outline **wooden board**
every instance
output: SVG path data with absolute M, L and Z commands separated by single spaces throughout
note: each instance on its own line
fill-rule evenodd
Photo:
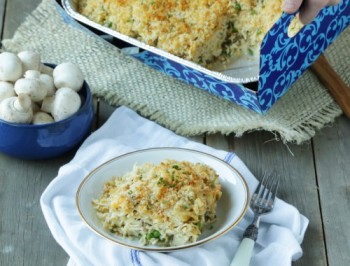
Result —
M 237 139 L 234 135 L 224 136 L 218 134 L 206 136 L 198 136 L 191 139 L 219 149 L 234 151 L 259 178 L 261 172 L 265 170 L 274 170 L 281 175 L 282 180 L 278 196 L 282 199 L 296 206 L 302 214 L 309 218 L 310 222 L 303 244 L 304 256 L 292 265 L 318 266 L 322 265 L 337 266 L 345 266 L 350 265 L 350 232 L 347 227 L 350 220 L 350 166 L 349 162 L 350 140 L 350 121 L 344 117 L 340 117 L 335 123 L 319 132 L 309 144 L 299 145 L 285 145 L 280 141 L 276 141 L 273 134 L 265 132 L 249 133 Z M 55 159 L 43 161 L 25 161 L 0 154 L 0 210 L 2 211 L 0 221 L 0 265 L 34 265 L 67 265 L 68 257 L 64 250 L 57 244 L 51 234 L 41 211 L 39 199 L 43 191 L 56 175 L 60 167 L 70 161 L 76 151 L 74 151 Z M 11 38 L 19 25 L 23 22 L 25 18 L 42 0 L 35 0 L 30 1 L 16 0 L 6 1 L 0 0 L 0 12 L 3 38 Z M 95 99 L 95 107 L 96 117 L 94 125 L 96 129 L 104 124 L 115 108 Z
M 41 211 L 39 199 L 42 193 L 49 183 L 57 174 L 59 167 L 71 160 L 73 151 L 59 158 L 46 161 L 26 161 L 9 157 L 0 153 L 0 210 L 2 211 L 0 229 L 0 265 L 66 265 L 68 261 L 68 256 L 53 238 Z M 12 0 L 7 2 L 2 38 L 11 38 L 17 28 L 24 20 L 26 15 L 30 13 L 40 2 L 39 0 L 24 1 L 20 0 Z M 5 1 L 0 1 L 0 15 L 4 10 Z
M 278 197 L 297 207 L 301 213 L 310 219 L 310 224 L 303 243 L 304 250 L 304 254 L 301 260 L 297 261 L 294 265 L 323 265 L 326 261 L 326 255 L 323 237 L 322 221 L 319 211 L 318 195 L 314 169 L 312 149 L 311 145 L 285 145 L 280 141 L 276 141 L 273 134 L 265 132 L 257 132 L 246 135 L 244 138 L 236 138 L 232 135 L 225 137 L 218 135 L 207 137 L 207 144 L 222 149 L 235 151 L 237 155 L 241 158 L 253 173 L 259 178 L 264 171 L 274 171 L 281 176 L 281 182 Z
M 67 162 L 71 159 L 72 155 L 71 153 L 56 159 L 45 161 L 27 161 L 16 159 L 0 154 L 0 210 L 2 210 L 0 232 L 0 265 L 65 265 L 67 262 L 67 255 L 55 241 L 52 236 L 42 214 L 39 201 L 42 193 L 49 183 L 57 174 L 59 167 Z
M 6 1 L 4 0 L 0 0 L 0 18 L 3 18 L 4 16 L 5 9 L 5 5 Z M 0 20 L 0 26 L 1 32 L 2 34 L 3 24 L 3 19 Z
M 349 119 L 342 117 L 331 127 L 326 127 L 314 138 L 316 172 L 318 177 L 318 184 L 320 195 L 321 208 L 324 225 L 325 236 L 329 265 L 340 266 L 346 266 L 350 265 L 350 232 L 349 228 L 350 222 L 350 126 Z

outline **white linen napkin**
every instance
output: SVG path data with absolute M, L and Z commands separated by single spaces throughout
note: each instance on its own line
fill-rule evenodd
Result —
M 170 265 L 182 266 L 189 265 L 209 265 L 229 265 L 241 240 L 244 229 L 251 221 L 253 216 L 250 210 L 236 227 L 222 237 L 200 246 L 184 250 L 166 253 L 137 251 L 114 244 L 92 232 L 81 219 L 75 206 L 75 194 L 81 181 L 90 171 L 104 162 L 114 157 L 131 151 L 154 147 L 180 147 L 198 150 L 211 154 L 228 162 L 236 168 L 246 180 L 251 191 L 254 191 L 258 181 L 235 153 L 218 150 L 205 145 L 191 141 L 172 132 L 140 116 L 133 111 L 125 107 L 120 107 L 115 111 L 104 125 L 86 139 L 71 162 L 61 167 L 56 178 L 49 185 L 41 196 L 41 207 L 45 218 L 54 238 L 60 244 L 70 257 L 69 265 L 133 265 L 137 266 Z M 301 244 L 308 224 L 308 219 L 301 215 L 297 209 L 277 198 L 274 210 L 261 218 L 261 226 L 251 262 L 252 266 L 281 266 L 288 265 L 302 256 Z

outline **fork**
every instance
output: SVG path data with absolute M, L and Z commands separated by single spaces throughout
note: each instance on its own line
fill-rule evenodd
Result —
M 258 231 L 260 219 L 260 215 L 268 213 L 273 209 L 274 203 L 278 188 L 279 184 L 279 176 L 273 175 L 267 175 L 266 172 L 263 176 L 262 181 L 258 185 L 250 201 L 250 208 L 253 210 L 254 214 L 253 222 L 247 227 L 243 235 L 243 239 L 240 245 L 230 266 L 248 266 L 250 262 L 251 257 L 254 245 L 258 235 Z

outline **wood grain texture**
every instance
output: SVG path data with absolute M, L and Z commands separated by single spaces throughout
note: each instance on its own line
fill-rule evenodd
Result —
M 0 19 L 1 17 L 0 23 L 0 27 L 1 35 L 2 37 L 3 21 L 5 9 L 6 0 L 0 0 Z
M 0 153 L 0 209 L 2 210 L 0 232 L 0 265 L 65 265 L 68 259 L 66 254 L 58 245 L 53 238 L 41 211 L 40 204 L 40 196 L 49 183 L 57 174 L 59 167 L 67 162 L 71 159 L 72 155 L 71 153 L 56 159 L 44 161 L 26 161 L 9 157 Z
M 207 137 L 207 144 L 214 147 L 234 151 L 255 175 L 258 179 L 264 171 L 274 171 L 281 176 L 281 182 L 278 194 L 278 197 L 295 206 L 304 215 L 310 219 L 310 223 L 302 246 L 304 250 L 304 256 L 292 265 L 316 265 L 326 265 L 326 252 L 323 237 L 322 222 L 319 209 L 317 186 L 315 178 L 312 149 L 311 145 L 306 144 L 301 146 L 293 145 L 286 146 L 281 142 L 276 140 L 273 134 L 266 132 L 256 132 L 247 135 L 241 138 L 235 138 L 232 134 L 228 137 L 224 137 L 219 134 Z
M 345 115 L 350 119 L 350 87 L 346 85 L 346 84 L 335 71 L 328 62 L 325 56 L 321 55 L 311 66 L 311 70 L 315 73 L 318 78 L 325 86 L 328 90 L 331 95 L 338 104 L 342 110 Z
M 203 142 L 218 149 L 234 151 L 256 175 L 266 169 L 273 169 L 283 177 L 278 197 L 296 206 L 310 221 L 303 244 L 304 256 L 292 265 L 300 266 L 344 266 L 350 265 L 350 233 L 348 226 L 350 219 L 350 166 L 349 162 L 350 140 L 350 121 L 343 116 L 335 121 L 335 123 L 319 132 L 310 144 L 300 145 L 285 145 L 275 140 L 275 136 L 266 132 L 255 132 L 236 139 L 235 135 L 223 136 L 219 134 L 190 138 L 199 142 Z M 65 155 L 55 159 L 44 161 L 26 161 L 13 158 L 0 154 L 0 208 L 1 212 L 0 221 L 0 265 L 22 265 L 35 266 L 48 265 L 59 266 L 67 264 L 68 256 L 60 246 L 56 243 L 49 230 L 42 214 L 39 201 L 42 192 L 57 174 L 59 168 L 71 160 L 75 150 Z M 41 0 L 24 1 L 20 0 L 0 1 L 0 16 L 3 30 L 2 38 L 11 38 L 16 29 L 24 20 L 26 16 L 39 4 Z M 95 129 L 103 125 L 115 109 L 103 102 L 95 101 L 95 110 L 96 114 Z
M 314 138 L 315 158 L 316 170 L 318 178 L 321 206 L 324 224 L 325 235 L 327 246 L 329 265 L 334 266 L 346 266 L 350 265 L 350 232 L 349 228 L 350 220 L 350 158 L 349 154 L 350 150 L 350 124 L 348 119 L 343 116 L 331 127 L 326 127 Z
M 13 35 L 16 29 L 23 23 L 25 19 L 37 6 L 42 1 L 40 0 L 33 0 L 29 1 L 17 0 L 8 0 L 6 5 L 5 19 L 4 23 L 3 34 L 2 35 L 3 39 L 11 38 Z
M 32 266 L 43 265 L 66 265 L 69 257 L 53 238 L 41 211 L 39 200 L 42 193 L 49 183 L 57 174 L 59 167 L 70 161 L 73 155 L 74 151 L 59 158 L 45 161 L 26 161 L 9 157 L 0 153 L 0 210 L 2 211 L 0 221 L 0 265 L 25 265 Z M 18 26 L 23 22 L 25 18 L 40 2 L 40 0 L 25 1 L 19 0 L 7 1 L 6 12 L 3 14 L 5 1 L 0 1 L 1 7 L 0 9 L 1 21 L 4 16 L 4 24 L 2 38 L 11 38 Z

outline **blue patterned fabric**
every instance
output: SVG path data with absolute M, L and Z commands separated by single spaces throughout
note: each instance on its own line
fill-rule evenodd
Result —
M 290 87 L 303 73 L 324 51 L 334 40 L 350 23 L 350 0 L 343 0 L 339 5 L 325 8 L 313 22 L 303 27 L 298 34 L 291 38 L 287 36 L 288 26 L 295 15 L 283 14 L 279 21 L 274 25 L 265 37 L 261 46 L 260 63 L 259 89 L 257 94 L 260 107 L 263 112 L 267 111 Z
M 245 87 L 241 84 L 227 82 L 203 73 L 198 70 L 185 66 L 174 61 L 157 55 L 151 52 L 145 51 L 133 56 L 146 64 L 169 75 L 206 91 L 217 96 L 238 104 L 261 114 L 265 113 L 280 97 L 284 95 L 289 88 L 350 23 L 350 0 L 344 0 L 336 6 L 324 8 L 313 22 L 303 27 L 298 34 L 291 38 L 287 36 L 288 26 L 295 15 L 290 15 L 283 13 L 281 17 L 266 35 L 261 45 L 260 58 L 260 70 L 258 92 L 254 91 Z

